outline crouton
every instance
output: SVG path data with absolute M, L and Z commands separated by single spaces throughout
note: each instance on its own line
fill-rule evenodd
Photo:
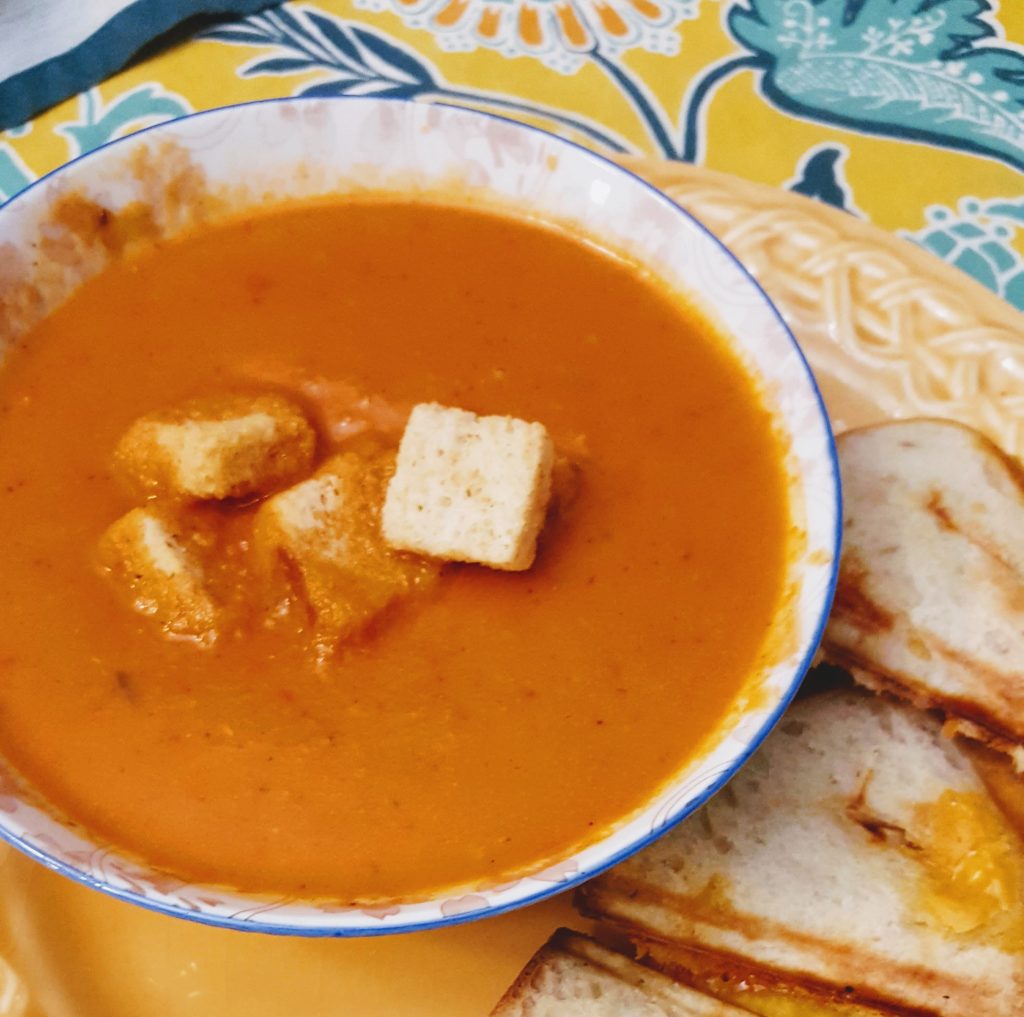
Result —
M 517 571 L 531 567 L 551 491 L 553 445 L 544 426 L 510 417 L 495 416 L 481 417 L 464 410 L 422 403 L 413 409 L 401 441 L 395 473 L 388 487 L 382 515 L 382 534 L 390 546 L 442 559 L 479 563 L 497 569 Z
M 254 530 L 254 548 L 266 571 L 286 579 L 294 596 L 303 601 L 312 618 L 317 650 L 321 655 L 332 652 L 340 641 L 355 635 L 389 605 L 430 582 L 438 573 L 437 565 L 387 548 L 379 534 L 379 515 L 387 481 L 394 468 L 394 453 L 346 453 L 331 458 L 313 477 L 268 499 L 257 512 Z
M 191 638 L 203 644 L 212 643 L 217 636 L 218 610 L 208 591 L 200 556 L 174 517 L 164 511 L 151 507 L 133 509 L 110 526 L 100 539 L 97 558 L 100 568 L 136 611 L 152 618 L 161 625 L 168 634 Z
M 160 495 L 196 499 L 240 498 L 265 493 L 294 481 L 312 469 L 316 434 L 299 407 L 281 396 L 266 395 L 257 397 L 231 396 L 193 400 L 172 409 L 147 415 L 137 420 L 120 440 L 115 453 L 115 469 L 134 488 L 147 495 Z

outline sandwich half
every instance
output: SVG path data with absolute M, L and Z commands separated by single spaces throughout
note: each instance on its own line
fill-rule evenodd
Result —
M 943 736 L 939 720 L 906 706 L 857 691 L 834 690 L 799 701 L 737 777 L 694 816 L 643 851 L 580 889 L 577 902 L 583 913 L 613 927 L 648 965 L 770 1017 L 876 1013 L 908 1017 L 1019 1017 L 1024 1013 L 1024 851 L 1018 834 L 994 802 L 961 746 Z
M 749 1013 L 674 981 L 658 972 L 649 969 L 581 934 L 561 928 L 534 956 L 493 1011 L 491 1017 L 750 1017 Z
M 934 420 L 909 420 L 848 432 L 837 439 L 844 496 L 844 545 L 838 589 L 822 646 L 826 659 L 847 669 L 860 684 L 942 712 L 952 729 L 1011 755 L 1018 770 L 1024 770 L 1024 471 L 979 433 L 956 423 Z

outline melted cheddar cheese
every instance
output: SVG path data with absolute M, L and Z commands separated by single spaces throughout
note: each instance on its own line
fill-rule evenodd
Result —
M 779 990 L 744 988 L 724 985 L 719 982 L 713 986 L 701 986 L 723 1001 L 747 1010 L 762 1017 L 878 1017 L 877 1012 L 852 1004 L 827 1002 L 805 996 L 795 995 Z
M 646 943 L 643 949 L 651 958 L 655 967 L 713 997 L 762 1017 L 878 1017 L 878 1011 L 847 1002 L 822 1000 L 796 988 L 767 987 L 729 970 L 711 955 L 681 946 L 666 948 L 654 943 Z
M 947 790 L 934 801 L 920 805 L 915 810 L 915 843 L 910 849 L 923 870 L 915 902 L 933 926 L 959 934 L 974 934 L 990 938 L 1004 948 L 1024 949 L 1024 909 L 1021 905 L 1024 879 L 1021 845 L 991 801 L 981 793 L 965 793 Z

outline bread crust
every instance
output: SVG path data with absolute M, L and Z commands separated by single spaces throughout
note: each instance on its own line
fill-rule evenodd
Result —
M 748 1017 L 747 1012 L 681 983 L 650 967 L 645 966 L 583 934 L 561 927 L 531 959 L 492 1011 L 491 1017 L 527 1017 L 535 1014 L 547 1017 L 624 1017 L 635 1012 L 651 1017 Z

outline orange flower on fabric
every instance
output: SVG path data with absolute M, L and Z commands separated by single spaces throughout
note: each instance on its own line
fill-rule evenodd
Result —
M 395 11 L 409 26 L 431 30 L 442 49 L 467 52 L 482 48 L 494 49 L 508 56 L 534 56 L 556 71 L 571 74 L 580 68 L 587 54 L 596 48 L 609 55 L 635 48 L 673 56 L 679 48 L 678 24 L 696 18 L 700 0 L 356 0 L 363 9 Z

